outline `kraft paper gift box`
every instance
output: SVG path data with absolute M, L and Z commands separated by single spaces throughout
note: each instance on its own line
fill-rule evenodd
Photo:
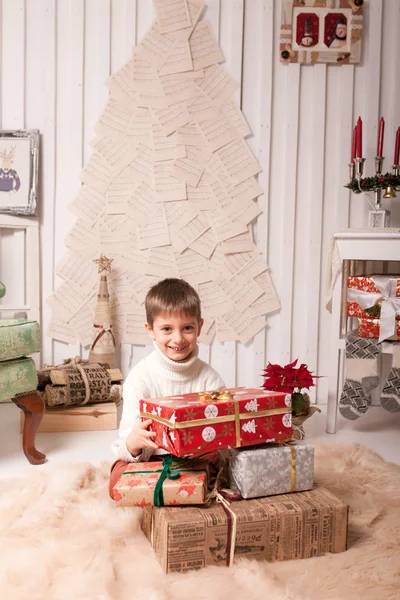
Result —
M 179 463 L 175 462 L 173 457 L 168 456 L 163 462 L 159 461 L 133 463 L 129 464 L 114 487 L 111 494 L 117 505 L 121 507 L 132 506 L 160 506 L 205 504 L 210 478 L 210 464 L 206 461 L 183 461 Z
M 226 450 L 228 465 L 228 475 L 230 487 L 234 490 L 238 490 L 243 498 L 247 499 L 309 490 L 313 488 L 314 466 L 314 447 L 310 444 L 298 443 L 294 444 L 272 444 L 251 448 Z
M 358 319 L 358 333 L 359 337 L 374 338 L 378 339 L 380 336 L 381 326 L 381 322 L 379 318 L 362 317 Z M 400 317 L 396 317 L 396 331 L 394 335 L 384 339 L 391 340 L 400 340 Z
M 316 487 L 312 490 L 286 495 L 227 503 L 214 503 L 208 507 L 167 507 L 161 508 L 147 507 L 143 508 L 142 529 L 151 543 L 164 572 L 185 572 L 210 566 L 230 566 L 236 557 L 263 559 L 271 562 L 320 556 L 329 552 L 336 553 L 346 551 L 348 506 L 323 487 Z
M 227 448 L 242 447 L 268 442 L 285 441 L 292 437 L 292 411 L 290 394 L 268 391 L 252 388 L 234 388 L 223 392 L 209 392 L 193 393 L 163 398 L 140 400 L 140 414 L 143 420 L 151 418 L 153 422 L 151 429 L 157 434 L 153 442 L 176 457 L 197 456 L 210 452 Z

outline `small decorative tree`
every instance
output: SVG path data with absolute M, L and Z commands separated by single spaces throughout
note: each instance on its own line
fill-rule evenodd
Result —
M 95 261 L 98 265 L 99 274 L 101 274 L 95 314 L 95 321 L 93 327 L 93 339 L 90 350 L 89 359 L 90 363 L 107 363 L 111 367 L 116 367 L 115 339 L 112 329 L 110 299 L 109 297 L 107 275 L 111 270 L 111 264 L 113 260 L 101 254 L 99 259 Z

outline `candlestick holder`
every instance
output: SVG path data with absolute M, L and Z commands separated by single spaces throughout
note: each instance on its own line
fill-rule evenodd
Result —
M 364 168 L 364 164 L 366 160 L 366 159 L 361 157 L 357 157 L 355 160 L 355 163 L 356 177 L 358 180 L 362 178 Z
M 381 175 L 384 158 L 383 156 L 378 156 L 374 158 L 375 162 L 375 169 L 376 175 Z
M 377 186 L 373 189 L 375 197 L 374 201 L 375 205 L 373 210 L 369 210 L 368 221 L 368 226 L 372 228 L 390 227 L 390 211 L 383 208 L 382 205 L 382 187 Z M 379 179 L 381 179 L 384 157 L 378 155 L 375 159 L 375 173 L 379 184 Z M 383 196 L 384 198 L 393 197 L 392 195 L 387 195 L 387 189 Z
M 390 211 L 382 207 L 382 198 L 396 198 L 396 191 L 400 190 L 400 165 L 393 165 L 391 173 L 382 174 L 383 170 L 384 156 L 377 156 L 374 158 L 375 168 L 375 177 L 363 177 L 366 159 L 361 157 L 356 158 L 349 166 L 350 183 L 346 187 L 350 188 L 354 193 L 365 193 L 371 208 L 368 215 L 368 226 L 371 228 L 378 228 L 389 227 L 390 223 Z M 374 196 L 373 202 L 368 197 L 368 192 L 373 192 Z
M 350 181 L 352 181 L 355 179 L 356 175 L 356 167 L 355 162 L 352 162 L 348 164 L 349 170 Z
M 364 169 L 364 164 L 366 160 L 366 159 L 361 157 L 357 157 L 354 162 L 350 174 L 351 175 L 353 180 L 355 179 L 357 182 L 358 192 L 355 193 L 360 193 L 364 191 L 362 190 L 361 186 L 361 182 Z M 357 190 L 352 190 L 355 191 Z

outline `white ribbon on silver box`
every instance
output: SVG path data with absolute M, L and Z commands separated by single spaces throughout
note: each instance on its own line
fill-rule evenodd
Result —
M 396 332 L 396 315 L 400 315 L 400 296 L 396 298 L 397 278 L 385 276 L 374 276 L 370 278 L 378 289 L 380 293 L 372 293 L 362 290 L 352 288 L 348 288 L 347 293 L 347 300 L 350 302 L 357 302 L 363 310 L 373 307 L 379 300 L 382 300 L 380 319 L 380 334 L 378 342 L 381 342 L 393 336 Z

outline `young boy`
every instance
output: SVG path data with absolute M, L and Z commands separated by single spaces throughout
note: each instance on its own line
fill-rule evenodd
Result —
M 225 388 L 224 383 L 218 373 L 198 357 L 197 340 L 203 324 L 199 295 L 186 281 L 170 278 L 162 281 L 151 288 L 146 297 L 145 304 L 147 321 L 145 327 L 154 341 L 154 351 L 133 368 L 126 379 L 123 390 L 124 405 L 119 431 L 119 439 L 112 444 L 113 451 L 121 461 L 133 462 L 147 460 L 153 454 L 165 454 L 164 450 L 157 447 L 153 440 L 154 434 L 148 430 L 152 419 L 140 422 L 139 399 L 145 399 Z M 120 469 L 114 469 L 112 474 L 116 479 Z

